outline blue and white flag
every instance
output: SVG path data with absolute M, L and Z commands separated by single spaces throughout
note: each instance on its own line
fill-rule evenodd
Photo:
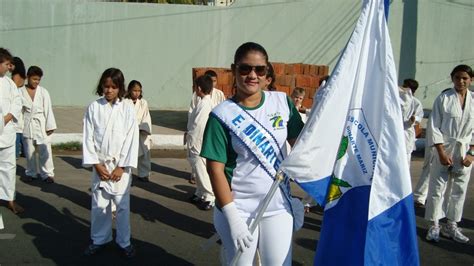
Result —
M 384 14 L 384 0 L 365 0 L 355 29 L 327 83 L 318 94 L 310 116 L 295 146 L 287 159 L 283 161 L 280 169 L 299 184 L 308 193 L 325 207 L 321 236 L 317 246 L 315 265 L 419 265 L 419 261 L 415 219 L 410 177 L 405 150 L 403 131 L 396 72 L 388 30 Z

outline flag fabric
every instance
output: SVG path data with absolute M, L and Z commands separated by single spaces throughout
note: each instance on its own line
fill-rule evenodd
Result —
M 283 161 L 280 170 L 295 181 L 325 208 L 321 233 L 316 252 L 315 265 L 419 265 L 419 261 L 415 219 L 409 169 L 405 149 L 396 71 L 384 11 L 384 0 L 365 0 L 356 26 L 327 83 L 318 94 L 310 116 L 300 136 L 287 159 Z

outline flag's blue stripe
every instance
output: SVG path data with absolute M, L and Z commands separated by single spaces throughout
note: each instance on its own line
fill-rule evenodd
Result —
M 331 180 L 331 176 L 329 176 L 324 178 L 313 181 L 301 183 L 296 180 L 296 181 L 300 187 L 312 197 L 320 206 L 324 206 L 325 204 L 329 183 Z
M 417 237 L 416 232 L 416 223 L 413 205 L 413 196 L 411 194 L 384 212 L 370 220 L 368 223 L 365 253 L 365 265 L 419 265 Z
M 364 256 L 365 242 L 368 219 L 368 205 L 371 186 L 359 186 L 351 189 L 345 193 L 336 206 L 326 210 L 324 213 L 321 235 L 318 243 L 314 265 L 364 265 Z
M 390 4 L 390 0 L 384 0 L 384 10 L 386 21 L 388 21 L 389 11 Z

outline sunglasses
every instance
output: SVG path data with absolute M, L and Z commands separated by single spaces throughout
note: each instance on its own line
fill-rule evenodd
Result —
M 258 76 L 265 76 L 267 73 L 267 66 L 261 66 L 263 65 L 257 66 L 253 66 L 246 64 L 236 64 L 238 72 L 241 75 L 249 75 L 253 70 L 257 75 Z

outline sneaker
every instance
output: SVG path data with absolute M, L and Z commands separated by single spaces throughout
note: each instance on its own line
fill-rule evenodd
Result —
M 144 182 L 149 182 L 149 177 L 147 176 L 143 177 L 138 177 L 138 180 Z
M 425 207 L 423 203 L 419 201 L 414 201 L 414 204 L 415 208 L 424 208 Z
M 84 255 L 87 256 L 92 256 L 96 254 L 100 251 L 105 247 L 105 243 L 104 245 L 100 245 L 90 244 L 86 249 L 84 252 Z
M 124 248 L 122 248 L 123 255 L 128 259 L 135 257 L 136 253 L 136 251 L 133 245 L 130 245 Z
M 51 177 L 48 176 L 47 178 L 43 179 L 43 182 L 50 184 L 55 183 L 54 179 L 55 178 Z
M 465 243 L 469 242 L 469 238 L 462 234 L 461 229 L 456 226 L 458 225 L 448 225 L 444 227 L 443 227 L 441 231 L 441 234 L 446 237 L 449 238 L 451 238 L 455 241 L 461 243 Z
M 430 241 L 439 242 L 439 238 L 440 228 L 439 226 L 431 226 L 428 231 L 427 235 L 426 236 L 426 240 Z
M 203 201 L 202 198 L 197 196 L 198 195 L 193 194 L 188 200 L 189 200 L 189 202 L 196 204 L 201 203 Z
M 213 209 L 214 207 L 214 202 L 208 201 L 203 201 L 198 207 L 202 210 L 208 211 Z

